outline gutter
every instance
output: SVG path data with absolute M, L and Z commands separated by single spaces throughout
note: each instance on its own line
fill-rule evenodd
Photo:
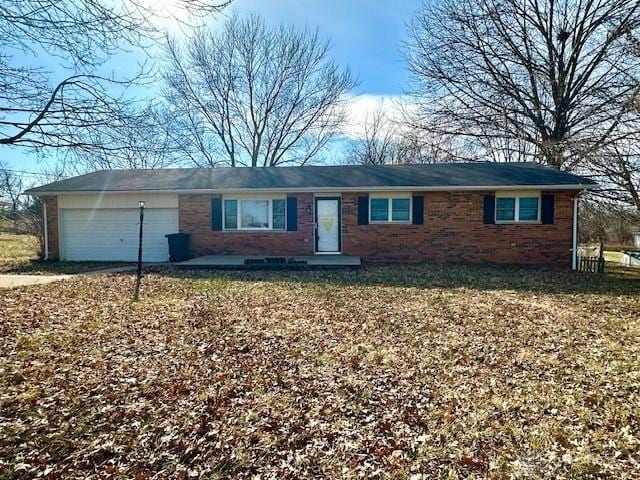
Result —
M 49 258 L 48 229 L 47 210 L 46 206 L 46 202 L 42 201 L 43 207 L 43 221 L 44 243 L 44 260 L 48 260 Z
M 573 201 L 573 207 L 572 230 L 572 270 L 577 270 L 578 246 L 578 224 L 579 208 L 579 204 L 580 192 L 574 196 Z
M 34 196 L 65 195 L 125 194 L 214 194 L 237 193 L 303 193 L 366 192 L 396 191 L 429 192 L 490 191 L 535 190 L 581 190 L 596 189 L 599 185 L 571 184 L 563 185 L 488 185 L 466 186 L 433 186 L 429 187 L 412 185 L 400 186 L 369 186 L 347 187 L 308 187 L 266 188 L 235 188 L 213 189 L 160 189 L 156 190 L 150 189 L 126 190 L 80 190 L 58 191 L 47 191 L 29 190 L 23 193 Z

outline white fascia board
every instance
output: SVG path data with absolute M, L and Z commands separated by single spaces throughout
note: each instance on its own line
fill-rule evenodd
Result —
M 130 194 L 134 193 L 143 194 L 156 193 L 169 194 L 217 194 L 240 193 L 290 193 L 307 192 L 311 193 L 334 192 L 408 191 L 412 192 L 423 191 L 444 192 L 449 191 L 453 192 L 468 191 L 525 190 L 590 190 L 597 189 L 598 185 L 568 184 L 566 185 L 496 185 L 488 186 L 484 185 L 472 186 L 374 186 L 348 187 L 314 187 L 292 188 L 246 188 L 224 189 L 187 189 L 145 190 L 99 191 L 68 191 L 36 192 L 29 195 L 37 196 L 111 194 Z

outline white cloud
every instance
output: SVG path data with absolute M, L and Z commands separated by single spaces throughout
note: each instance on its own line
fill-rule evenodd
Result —
M 346 137 L 351 138 L 359 138 L 363 136 L 366 124 L 381 108 L 389 122 L 400 122 L 402 119 L 402 111 L 409 103 L 408 97 L 403 95 L 385 95 L 363 94 L 361 95 L 351 96 L 346 99 L 347 120 L 343 132 Z

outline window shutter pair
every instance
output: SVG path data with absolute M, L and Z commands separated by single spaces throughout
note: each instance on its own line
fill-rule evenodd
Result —
M 222 196 L 213 196 L 211 199 L 211 220 L 212 230 L 217 231 L 221 231 L 223 228 L 223 215 Z M 297 231 L 297 197 L 289 196 L 291 197 L 287 197 L 286 210 L 287 223 L 286 227 L 287 231 Z
M 413 224 L 420 225 L 424 224 L 424 196 L 418 195 L 413 197 L 412 202 L 412 214 Z M 358 199 L 358 209 L 357 213 L 358 225 L 369 225 L 369 196 L 360 196 Z
M 543 194 L 541 197 L 541 224 L 554 224 L 554 208 L 555 198 L 553 194 Z M 484 203 L 483 214 L 484 224 L 495 224 L 495 195 L 489 194 L 484 196 Z

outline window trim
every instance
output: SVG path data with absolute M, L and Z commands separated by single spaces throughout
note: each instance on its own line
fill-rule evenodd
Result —
M 368 197 L 368 218 L 369 224 L 412 224 L 413 220 L 413 195 L 409 192 L 369 192 Z M 392 205 L 394 199 L 409 200 L 409 216 L 408 220 L 392 220 Z M 372 220 L 372 201 L 377 199 L 384 199 L 388 200 L 387 220 Z
M 222 230 L 230 232 L 240 231 L 267 232 L 287 232 L 287 206 L 286 208 L 287 197 L 282 195 L 249 195 L 224 195 L 222 199 Z M 241 227 L 242 217 L 242 201 L 268 201 L 268 227 Z M 284 227 L 275 229 L 273 226 L 273 200 L 279 200 L 283 201 L 285 205 L 284 214 Z M 236 200 L 236 228 L 228 228 L 226 222 L 226 215 L 225 202 L 228 200 Z
M 501 192 L 496 192 L 494 200 L 494 220 L 495 224 L 541 224 L 541 212 L 542 208 L 541 203 L 541 191 L 526 191 L 522 192 L 506 191 Z M 520 204 L 520 198 L 538 198 L 537 220 L 519 220 Z M 499 198 L 515 198 L 514 220 L 498 220 L 497 217 L 498 209 L 497 202 Z

